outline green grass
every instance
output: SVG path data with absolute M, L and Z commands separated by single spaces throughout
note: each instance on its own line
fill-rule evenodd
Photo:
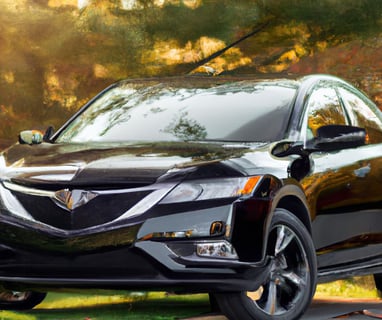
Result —
M 209 312 L 209 308 L 208 295 L 182 295 L 178 296 L 168 295 L 164 293 L 149 293 L 142 296 L 138 296 L 129 294 L 123 295 L 92 295 L 64 294 L 50 293 L 44 302 L 34 309 L 30 311 L 20 312 L 0 311 L 0 320 L 119 320 L 123 319 L 136 320 L 171 320 L 184 318 L 198 315 Z
M 49 293 L 44 302 L 32 310 L 23 312 L 0 311 L 0 320 L 119 320 L 123 319 L 134 320 L 172 320 L 185 318 L 199 315 L 210 311 L 208 295 L 204 294 L 192 295 L 168 295 L 164 293 L 117 292 L 109 295 L 103 294 L 86 295 L 63 293 Z M 352 279 L 337 281 L 327 284 L 320 284 L 318 286 L 315 298 L 328 298 L 333 297 L 356 298 L 369 298 L 373 299 L 378 297 L 372 277 L 357 277 Z
M 366 276 L 364 277 L 356 277 L 344 280 L 340 280 L 326 284 L 318 284 L 316 292 L 316 298 L 340 297 L 347 298 L 361 298 L 372 299 L 379 298 L 377 291 L 375 287 L 374 281 L 372 276 Z

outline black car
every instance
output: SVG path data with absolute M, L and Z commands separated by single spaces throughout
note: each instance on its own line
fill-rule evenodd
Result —
M 317 283 L 356 275 L 375 274 L 377 288 L 382 289 L 382 115 L 378 108 L 363 94 L 345 81 L 327 75 L 313 75 L 300 78 L 256 79 L 251 78 L 187 77 L 122 81 L 106 89 L 88 103 L 53 135 L 49 129 L 43 138 L 37 131 L 25 131 L 20 134 L 20 142 L 4 151 L 0 159 L 0 273 L 2 309 L 27 309 L 41 302 L 47 291 L 61 289 L 132 289 L 208 293 L 229 319 L 298 319 L 309 306 Z

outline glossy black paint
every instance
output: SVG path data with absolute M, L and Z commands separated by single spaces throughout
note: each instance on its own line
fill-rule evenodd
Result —
M 241 133 L 210 141 L 205 134 L 193 133 L 189 141 L 152 139 L 116 141 L 91 141 L 96 135 L 71 142 L 67 133 L 92 105 L 121 84 L 116 84 L 91 101 L 46 142 L 39 144 L 17 144 L 3 152 L 0 165 L 0 229 L 0 279 L 5 287 L 18 289 L 91 288 L 137 288 L 196 292 L 256 290 L 268 270 L 266 251 L 269 224 L 276 208 L 287 209 L 301 220 L 312 235 L 317 252 L 319 277 L 322 281 L 351 275 L 382 271 L 382 195 L 380 191 L 382 176 L 382 130 L 380 113 L 374 109 L 376 119 L 372 142 L 364 143 L 364 133 L 372 130 L 360 125 L 350 109 L 344 109 L 350 134 L 327 131 L 316 137 L 315 145 L 307 132 L 309 100 L 316 88 L 330 88 L 339 94 L 338 88 L 346 88 L 371 105 L 370 101 L 346 83 L 334 77 L 317 75 L 298 79 L 266 80 L 267 84 L 291 88 L 295 94 L 282 103 L 281 122 L 267 114 L 262 116 L 262 125 L 270 132 L 274 130 L 276 139 L 258 141 L 252 135 L 241 141 L 229 138 L 251 134 L 251 122 L 238 127 Z M 158 86 L 170 90 L 176 98 L 186 89 L 194 104 L 206 91 L 211 99 L 228 97 L 238 105 L 245 102 L 250 111 L 249 99 L 257 84 L 266 81 L 243 78 L 211 79 L 190 77 L 184 78 L 137 80 L 131 85 L 151 99 L 156 97 Z M 198 256 L 196 245 L 206 243 L 217 243 L 221 241 L 232 244 L 237 254 L 236 258 Z M 247 177 L 258 177 L 249 193 L 223 193 Z M 236 100 L 230 96 L 230 91 L 237 93 Z M 188 192 L 196 195 L 188 199 Z M 210 106 L 205 105 L 206 115 Z

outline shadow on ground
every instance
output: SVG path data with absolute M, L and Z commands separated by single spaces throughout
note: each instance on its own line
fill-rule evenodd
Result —
M 107 320 L 127 319 L 132 320 L 173 320 L 177 319 L 186 320 L 228 320 L 224 316 L 211 313 L 208 300 L 196 300 L 178 301 L 164 299 L 160 300 L 150 300 L 113 304 L 107 304 L 99 306 L 90 306 L 71 308 L 58 308 L 54 309 L 42 308 L 36 309 L 26 312 L 14 312 L 0 311 L 0 320 L 12 320 L 16 319 L 29 320 L 49 320 L 53 319 L 58 320 L 94 320 L 98 319 Z M 351 320 L 364 319 L 382 319 L 382 300 L 350 299 L 315 299 L 308 311 L 301 320 L 347 319 Z

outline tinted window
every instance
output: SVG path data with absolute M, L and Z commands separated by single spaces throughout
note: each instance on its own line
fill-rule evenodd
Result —
M 310 96 L 308 102 L 308 110 L 307 127 L 306 138 L 310 139 L 316 136 L 317 129 L 325 125 L 331 125 L 336 124 L 343 125 L 347 124 L 346 116 L 336 92 L 333 88 L 326 88 L 322 87 L 314 90 Z
M 207 89 L 173 88 L 157 86 L 149 88 L 136 90 L 127 85 L 122 85 L 110 90 L 97 99 L 85 110 L 76 117 L 57 138 L 56 142 L 126 141 L 214 140 L 233 141 L 273 141 L 283 137 L 290 111 L 290 105 L 295 93 L 295 88 L 290 86 L 284 86 L 267 83 L 235 86 L 224 85 Z
M 369 143 L 378 143 L 382 142 L 382 126 L 381 119 L 377 115 L 382 113 L 378 110 L 372 102 L 365 99 L 363 99 L 354 93 L 340 87 L 339 91 L 346 107 L 350 109 L 353 114 L 355 125 L 366 129 L 368 134 L 369 139 Z

